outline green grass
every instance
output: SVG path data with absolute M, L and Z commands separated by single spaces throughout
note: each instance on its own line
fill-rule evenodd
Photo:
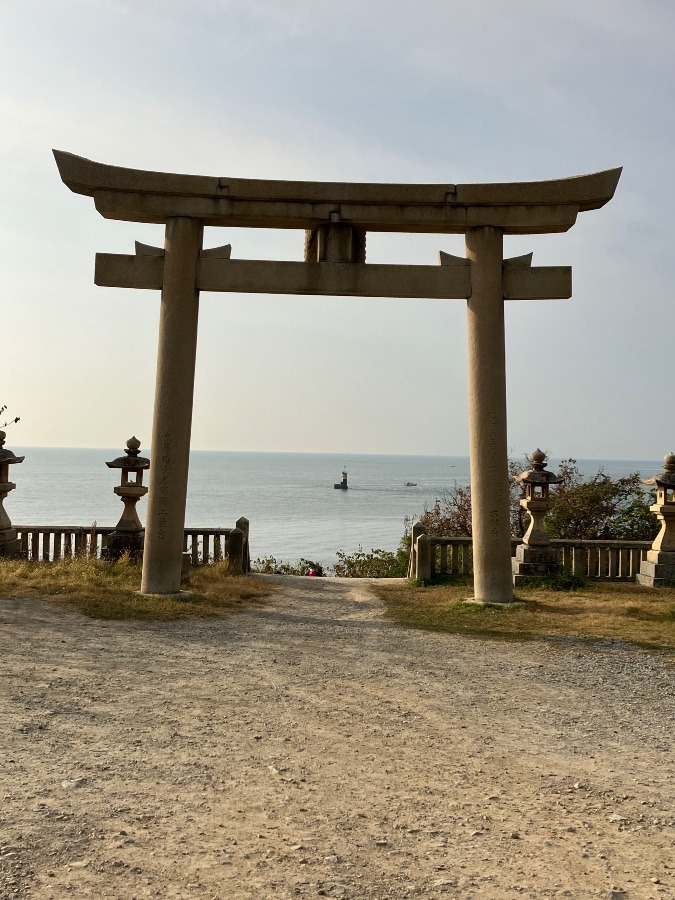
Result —
M 520 587 L 517 592 L 518 605 L 491 605 L 481 606 L 465 604 L 464 600 L 472 593 L 470 583 L 459 584 L 455 582 L 425 587 L 381 584 L 373 588 L 385 603 L 386 616 L 405 626 L 481 638 L 513 641 L 551 639 L 569 637 L 593 640 L 612 639 L 672 653 L 675 649 L 675 588 L 639 588 L 633 584 L 591 583 L 574 592 L 563 592 L 544 587 Z
M 240 609 L 243 605 L 257 602 L 277 588 L 250 576 L 230 576 L 225 561 L 191 570 L 190 584 L 184 587 L 190 594 L 182 598 L 139 595 L 141 576 L 140 565 L 123 558 L 116 563 L 86 558 L 75 558 L 54 563 L 16 560 L 0 560 L 0 596 L 27 597 L 38 598 L 96 619 L 117 620 L 168 621 L 193 617 L 217 616 Z

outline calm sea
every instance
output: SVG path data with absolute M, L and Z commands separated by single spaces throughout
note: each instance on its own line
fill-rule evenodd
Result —
M 301 557 L 319 561 L 325 566 L 335 563 L 337 549 L 352 553 L 360 547 L 394 550 L 403 534 L 405 517 L 418 515 L 454 484 L 468 484 L 469 466 L 467 457 L 230 452 L 194 451 L 191 456 L 186 526 L 231 527 L 241 515 L 249 518 L 252 557 L 273 556 L 278 560 L 295 561 Z M 16 454 L 26 454 L 24 463 L 9 470 L 17 487 L 4 502 L 7 512 L 16 525 L 115 525 L 123 508 L 112 488 L 119 483 L 119 470 L 109 470 L 104 463 L 120 455 L 120 450 L 10 447 Z M 601 466 L 612 478 L 638 470 L 646 477 L 661 469 L 661 461 L 582 460 L 578 463 L 584 473 L 592 474 Z M 343 467 L 348 471 L 349 491 L 335 490 L 332 485 L 340 480 Z M 141 520 L 145 521 L 146 499 L 138 507 Z

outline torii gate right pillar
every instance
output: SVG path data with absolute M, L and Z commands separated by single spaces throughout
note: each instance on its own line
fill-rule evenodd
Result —
M 493 227 L 470 228 L 466 233 L 466 255 L 471 264 L 471 294 L 467 302 L 469 400 L 474 589 L 474 600 L 480 602 L 507 603 L 513 600 L 510 534 L 506 396 L 503 270 L 503 235 L 500 229 Z

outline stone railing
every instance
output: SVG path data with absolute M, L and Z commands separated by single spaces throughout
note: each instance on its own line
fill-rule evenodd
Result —
M 114 526 L 99 526 L 95 524 L 89 527 L 64 525 L 44 526 L 28 525 L 15 527 L 20 543 L 22 557 L 32 561 L 52 561 L 80 556 L 99 557 L 105 552 L 108 535 L 115 531 Z M 193 566 L 224 559 L 228 560 L 234 572 L 250 572 L 249 525 L 248 519 L 241 517 L 234 528 L 184 528 L 184 553 L 188 554 Z
M 563 571 L 582 576 L 590 580 L 635 582 L 643 556 L 651 546 L 650 541 L 588 541 L 553 539 L 550 545 L 558 550 Z M 438 537 L 428 535 L 414 528 L 408 576 L 423 581 L 429 581 L 436 575 L 472 575 L 472 537 Z M 512 542 L 512 557 L 521 541 L 515 538 Z

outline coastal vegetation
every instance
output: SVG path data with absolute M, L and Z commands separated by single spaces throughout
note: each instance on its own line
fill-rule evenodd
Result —
M 322 577 L 325 573 L 322 564 L 303 558 L 299 559 L 296 563 L 285 562 L 278 560 L 273 556 L 265 556 L 267 557 L 257 558 L 251 562 L 251 570 L 256 573 L 261 574 L 274 574 L 303 576 L 307 575 L 310 570 L 314 570 L 315 575 Z
M 649 511 L 649 505 L 654 502 L 653 495 L 644 489 L 638 472 L 614 479 L 607 475 L 601 468 L 591 476 L 582 476 L 574 458 L 561 461 L 557 475 L 563 481 L 550 489 L 551 509 L 545 519 L 546 530 L 551 538 L 587 540 L 653 540 L 658 530 L 657 518 Z M 438 536 L 472 536 L 471 486 L 456 485 L 440 498 L 425 508 L 418 520 L 430 534 Z M 522 486 L 512 478 L 524 468 L 523 462 L 509 461 L 511 530 L 514 537 L 523 537 L 529 523 L 529 516 L 521 506 Z
M 245 605 L 256 603 L 276 589 L 273 584 L 254 579 L 230 575 L 225 561 L 191 569 L 189 591 L 181 597 L 140 595 L 141 565 L 123 556 L 114 562 L 87 557 L 79 557 L 53 562 L 42 562 L 10 559 L 0 560 L 0 594 L 5 597 L 41 599 L 93 618 L 109 620 L 127 619 L 160 622 L 193 617 L 216 616 L 239 610 Z
M 275 574 L 305 576 L 311 569 L 318 577 L 326 574 L 338 577 L 405 577 L 407 573 L 410 539 L 408 535 L 407 542 L 404 538 L 395 552 L 377 549 L 366 552 L 360 545 L 356 552 L 348 554 L 341 550 L 336 552 L 337 562 L 325 570 L 321 563 L 302 558 L 296 563 L 281 562 L 272 556 L 255 559 L 251 565 L 252 571 L 262 574 Z
M 341 550 L 337 552 L 337 562 L 332 568 L 333 574 L 338 577 L 371 577 L 375 578 L 390 577 L 404 578 L 407 574 L 410 540 L 409 536 L 402 540 L 395 552 L 387 551 L 380 549 L 373 549 L 369 552 L 365 552 L 361 547 L 354 553 L 348 554 Z

